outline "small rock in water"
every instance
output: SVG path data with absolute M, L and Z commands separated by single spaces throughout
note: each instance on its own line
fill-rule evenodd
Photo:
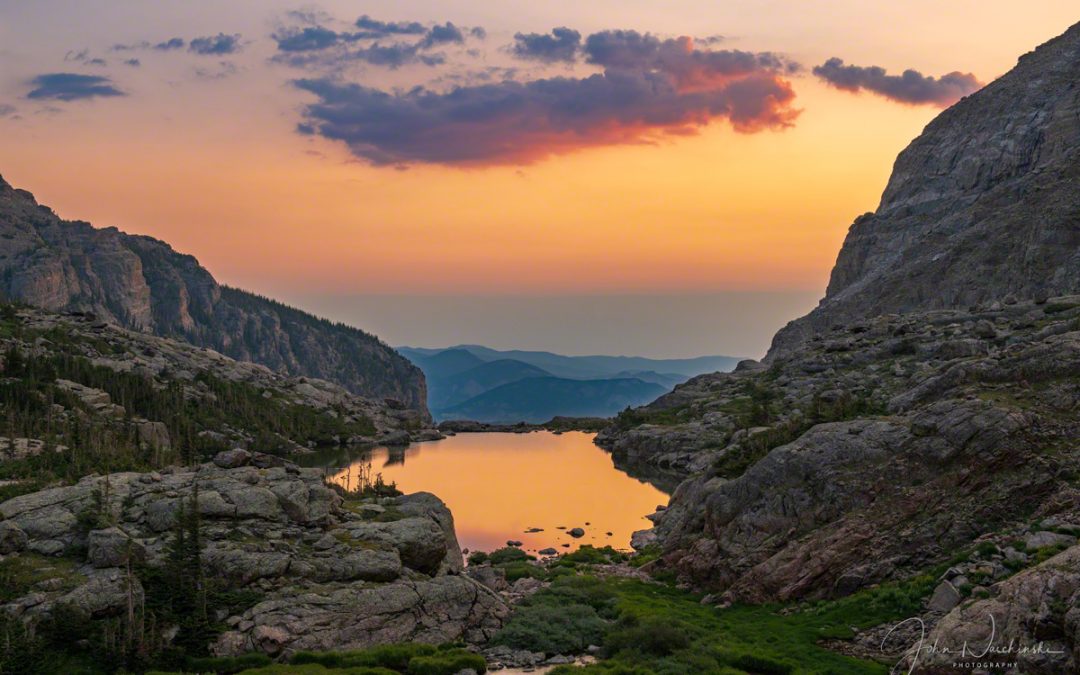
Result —
M 509 547 L 521 547 L 523 544 L 523 542 L 515 540 L 507 540 L 506 545 Z
M 538 551 L 538 554 L 546 556 L 556 555 L 558 551 L 554 548 L 548 547 Z
M 569 530 L 568 533 L 571 536 L 575 538 L 582 538 L 585 534 L 584 528 L 576 527 Z
M 531 527 L 526 530 L 525 529 L 525 533 L 537 533 L 542 532 L 545 530 L 543 528 Z

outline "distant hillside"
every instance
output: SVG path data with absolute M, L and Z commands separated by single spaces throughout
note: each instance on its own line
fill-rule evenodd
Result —
M 165 243 L 149 237 L 129 235 L 114 228 L 96 229 L 86 222 L 61 220 L 50 208 L 38 204 L 30 192 L 14 189 L 0 178 L 0 297 L 52 310 L 90 312 L 102 320 L 164 337 L 179 338 L 196 345 L 210 348 L 234 358 L 258 363 L 285 374 L 317 377 L 335 382 L 362 396 L 395 399 L 416 410 L 426 412 L 426 387 L 421 371 L 375 337 L 360 330 L 321 319 L 257 295 L 221 286 L 193 256 L 178 253 Z
M 428 378 L 434 380 L 441 380 L 469 370 L 485 363 L 486 361 L 465 350 L 459 349 L 449 349 L 422 357 L 412 357 L 411 360 L 423 370 Z
M 500 386 L 528 378 L 551 376 L 546 371 L 526 363 L 509 359 L 502 359 L 485 363 L 445 378 L 429 377 L 429 407 L 435 415 L 440 415 L 440 411 Z
M 497 387 L 442 412 L 440 416 L 446 419 L 469 419 L 483 422 L 502 423 L 525 422 L 540 423 L 559 415 L 609 417 L 630 406 L 638 406 L 653 400 L 667 391 L 664 387 L 637 379 L 575 380 L 548 376 L 523 379 Z
M 597 379 L 619 377 L 624 373 L 638 371 L 682 375 L 687 378 L 706 373 L 721 371 L 725 372 L 733 370 L 742 357 L 718 356 L 707 356 L 685 359 L 653 359 L 642 357 L 597 355 L 591 356 L 570 356 L 541 351 L 497 350 L 477 345 L 460 345 L 444 349 L 433 349 L 402 347 L 398 350 L 410 359 L 427 357 L 447 351 L 466 351 L 485 361 L 501 359 L 511 359 L 533 365 L 559 377 L 581 379 Z

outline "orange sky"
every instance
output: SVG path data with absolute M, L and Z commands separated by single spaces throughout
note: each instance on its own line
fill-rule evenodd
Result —
M 483 26 L 488 34 L 474 59 L 455 52 L 444 67 L 361 68 L 342 76 L 372 87 L 441 86 L 435 78 L 476 65 L 515 65 L 504 49 L 516 31 L 543 32 L 564 24 L 585 33 L 621 27 L 664 36 L 723 34 L 722 48 L 780 52 L 808 69 L 790 78 L 801 114 L 790 129 L 739 135 L 721 118 L 695 134 L 650 145 L 609 145 L 527 164 L 465 169 L 445 166 L 374 167 L 350 154 L 342 143 L 295 133 L 301 107 L 313 98 L 288 84 L 299 72 L 268 60 L 276 48 L 270 38 L 293 3 L 239 1 L 220 11 L 200 2 L 168 7 L 132 2 L 6 2 L 0 8 L 0 104 L 15 110 L 0 118 L 0 174 L 67 216 L 158 237 L 197 256 L 221 281 L 274 295 L 680 293 L 743 291 L 821 291 L 848 225 L 858 214 L 875 208 L 895 156 L 939 110 L 829 88 L 807 70 L 832 56 L 897 72 L 910 67 L 935 76 L 958 69 L 988 81 L 1011 67 L 1017 56 L 1062 31 L 1077 18 L 1074 2 L 908 2 L 644 2 L 324 2 L 322 8 L 343 22 L 363 13 L 382 19 Z M 141 53 L 141 68 L 124 68 L 110 44 L 217 33 L 242 34 L 243 51 L 225 58 Z M 105 74 L 129 96 L 69 102 L 26 100 L 29 79 L 47 71 Z M 67 51 L 84 48 L 110 61 L 103 69 L 63 60 Z M 518 64 L 525 79 L 542 75 L 540 67 Z M 572 75 L 556 65 L 548 73 Z

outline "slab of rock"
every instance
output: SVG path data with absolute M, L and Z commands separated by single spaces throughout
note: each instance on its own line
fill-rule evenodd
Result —
M 229 656 L 259 649 L 275 654 L 283 650 L 314 650 L 319 651 L 361 649 L 379 644 L 410 642 L 437 644 L 457 641 L 482 642 L 492 637 L 509 613 L 505 603 L 492 591 L 471 579 L 459 576 L 445 576 L 425 581 L 408 581 L 372 587 L 350 585 L 301 593 L 277 593 L 244 613 L 243 621 L 252 625 L 246 630 L 230 631 L 222 635 L 213 647 L 214 654 Z
M 980 652 L 991 642 L 1003 661 L 1017 662 L 1016 672 L 1048 675 L 1080 671 L 1080 546 L 1074 546 L 1035 567 L 1021 572 L 996 586 L 996 596 L 958 606 L 939 621 L 927 637 L 927 643 L 949 648 L 951 653 L 923 651 L 917 665 L 921 668 L 945 667 L 954 664 L 963 645 L 976 646 Z

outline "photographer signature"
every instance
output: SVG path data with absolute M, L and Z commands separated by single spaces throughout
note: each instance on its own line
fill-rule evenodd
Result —
M 966 641 L 958 648 L 940 644 L 940 637 L 930 644 L 926 644 L 926 624 L 920 617 L 909 618 L 893 626 L 882 639 L 881 650 L 885 652 L 885 645 L 896 630 L 913 623 L 919 627 L 918 641 L 903 654 L 910 659 L 907 675 L 914 673 L 921 659 L 941 655 L 945 655 L 954 659 L 954 666 L 969 660 L 988 660 L 1005 664 L 1015 661 L 1015 656 L 1039 654 L 1064 656 L 1065 650 L 1055 650 L 1048 647 L 1041 641 L 1031 645 L 1018 644 L 1015 639 L 1004 645 L 995 645 L 996 632 L 996 621 L 992 613 L 989 617 L 990 625 L 990 634 L 985 645 L 973 646 Z M 902 659 L 890 672 L 897 673 L 903 668 L 906 659 Z

